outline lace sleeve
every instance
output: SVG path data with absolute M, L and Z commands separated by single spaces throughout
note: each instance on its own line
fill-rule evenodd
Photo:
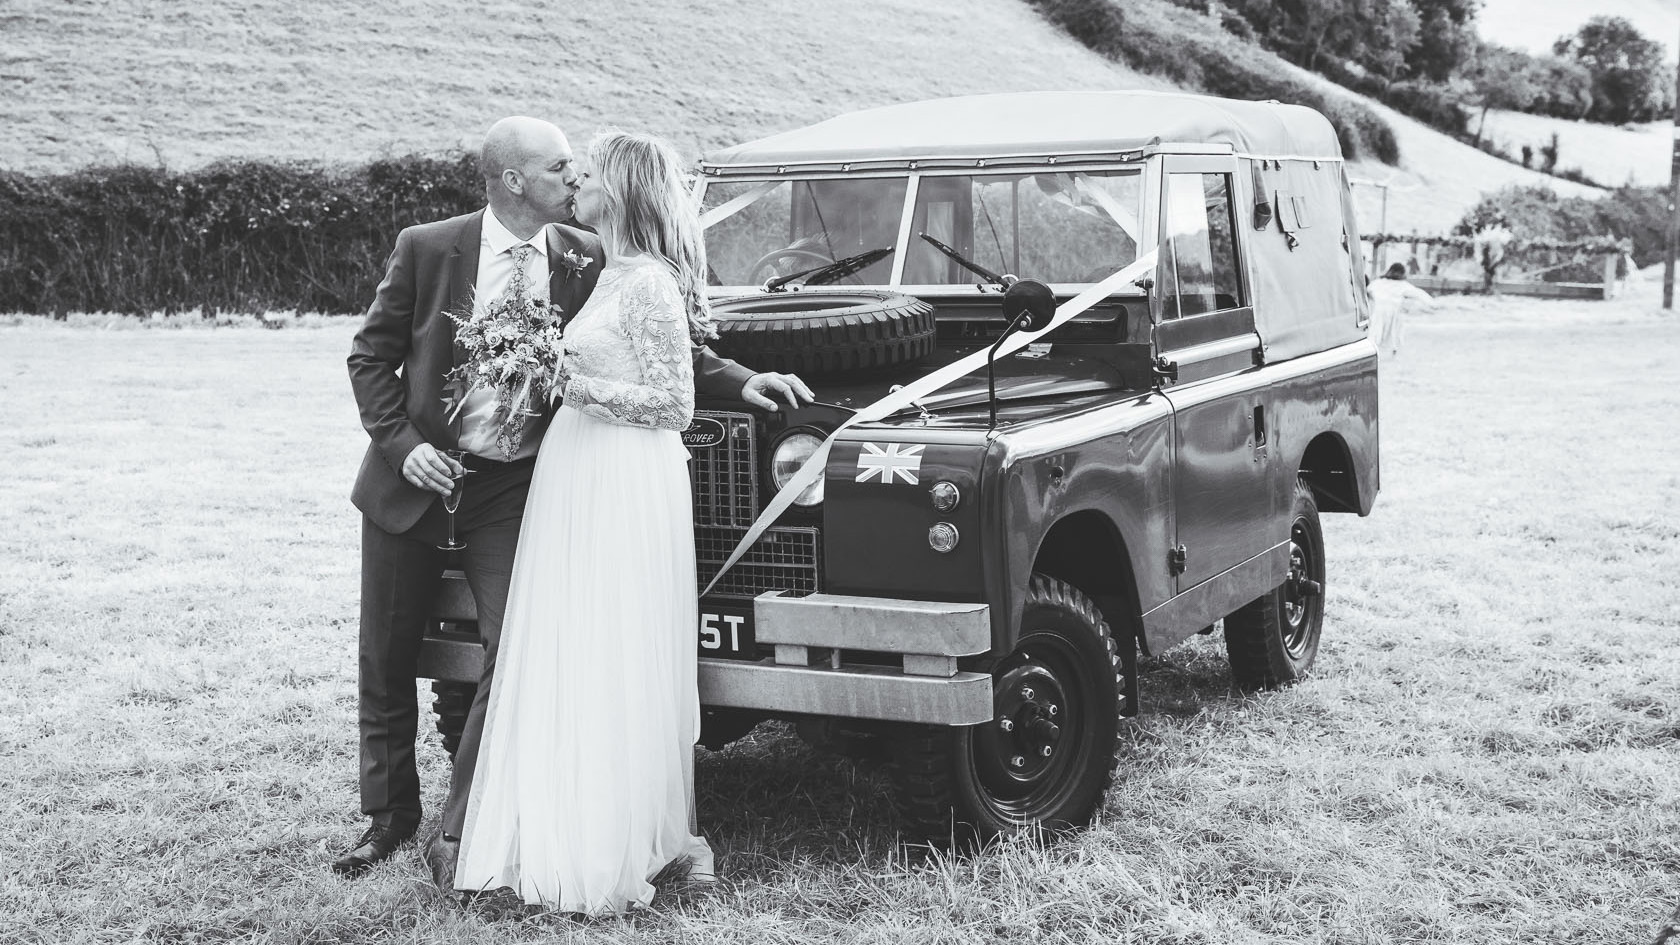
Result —
M 637 381 L 572 374 L 564 387 L 564 402 L 596 418 L 619 424 L 682 431 L 691 423 L 694 409 L 693 357 L 685 310 L 672 280 L 663 272 L 653 268 L 630 274 L 619 299 L 619 328 L 631 344 L 640 373 Z

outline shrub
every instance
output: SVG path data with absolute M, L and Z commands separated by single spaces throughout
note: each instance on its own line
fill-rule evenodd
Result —
M 1119 55 L 1124 41 L 1125 18 L 1120 8 L 1114 4 L 1084 0 L 1038 0 L 1038 6 L 1047 19 L 1080 40 L 1084 45 L 1101 54 L 1112 57 Z
M 1468 135 L 1469 116 L 1456 97 L 1443 86 L 1421 81 L 1401 81 L 1390 86 L 1378 96 L 1385 104 L 1440 131 L 1461 139 Z
M 1537 240 L 1576 241 L 1603 237 L 1630 241 L 1635 264 L 1643 266 L 1661 259 L 1665 249 L 1667 217 L 1666 188 L 1623 186 L 1600 198 L 1562 197 L 1546 186 L 1509 186 L 1484 196 L 1456 225 L 1454 232 L 1465 237 L 1489 226 L 1506 226 L 1521 240 L 1529 243 Z
M 241 161 L 220 163 L 187 173 L 139 166 L 103 167 L 42 178 L 0 171 L 0 311 L 61 313 L 69 311 L 168 312 L 197 308 L 205 312 L 293 310 L 345 313 L 363 310 L 370 301 L 397 232 L 407 225 L 468 212 L 484 203 L 474 158 L 459 156 L 390 158 L 351 168 Z

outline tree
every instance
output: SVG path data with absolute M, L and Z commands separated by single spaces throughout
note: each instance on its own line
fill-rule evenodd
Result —
M 1357 35 L 1358 27 L 1349 3 L 1344 0 L 1279 0 L 1278 5 L 1283 14 L 1283 29 L 1273 35 L 1273 39 L 1281 44 L 1283 49 L 1293 53 L 1292 59 L 1309 70 L 1317 70 L 1319 56 L 1324 53 L 1335 55 L 1343 52 L 1351 37 Z
M 1537 83 L 1542 91 L 1534 106 L 1536 110 L 1551 116 L 1576 120 L 1585 118 L 1590 111 L 1594 102 L 1592 75 L 1586 68 L 1577 62 L 1552 56 L 1539 57 Z
M 1554 45 L 1554 53 L 1578 61 L 1591 74 L 1594 103 L 1588 116 L 1594 120 L 1618 123 L 1648 120 L 1664 112 L 1664 102 L 1668 101 L 1669 73 L 1662 44 L 1646 38 L 1625 17 L 1593 16 L 1573 37 L 1560 38 Z
M 1262 44 L 1283 57 L 1310 70 L 1319 71 L 1326 56 L 1355 66 L 1387 83 L 1403 76 L 1412 49 L 1418 44 L 1422 25 L 1414 0 L 1225 0 L 1224 5 L 1245 19 Z
M 1475 18 L 1482 0 L 1411 0 L 1419 21 L 1417 41 L 1406 60 L 1407 76 L 1444 84 L 1473 58 L 1476 48 Z
M 1350 51 L 1354 60 L 1371 73 L 1381 77 L 1387 85 L 1401 77 L 1410 55 L 1420 41 L 1421 19 L 1411 0 L 1357 0 L 1355 14 L 1359 27 L 1355 34 L 1355 45 Z
M 1479 48 L 1477 57 L 1469 78 L 1476 104 L 1480 106 L 1481 112 L 1475 135 L 1475 144 L 1480 144 L 1487 112 L 1492 108 L 1526 110 L 1540 95 L 1542 90 L 1535 84 L 1532 59 L 1522 52 L 1484 42 Z

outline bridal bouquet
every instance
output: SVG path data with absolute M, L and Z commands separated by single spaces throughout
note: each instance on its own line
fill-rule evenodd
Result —
M 528 417 L 538 414 L 535 406 L 545 403 L 557 380 L 562 352 L 561 336 L 564 312 L 560 307 L 532 297 L 517 279 L 514 288 L 482 307 L 473 305 L 465 313 L 447 313 L 456 326 L 455 339 L 466 357 L 446 375 L 445 410 L 451 422 L 460 414 L 468 393 L 481 388 L 494 390 L 497 404 L 493 417 L 498 426 L 497 445 L 510 460 L 519 447 Z

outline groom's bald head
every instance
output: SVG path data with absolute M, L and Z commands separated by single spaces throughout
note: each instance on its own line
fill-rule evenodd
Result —
M 524 116 L 512 116 L 497 121 L 486 133 L 480 156 L 481 171 L 487 183 L 497 181 L 505 170 L 522 170 L 534 161 L 539 162 L 559 151 L 570 153 L 569 144 L 561 129 L 548 121 Z
M 486 133 L 480 155 L 480 169 L 485 182 L 488 201 L 504 223 L 512 224 L 507 215 L 522 216 L 541 223 L 566 221 L 572 216 L 572 199 L 576 192 L 576 173 L 572 167 L 573 155 L 564 133 L 553 123 L 532 117 L 514 116 L 498 120 Z

